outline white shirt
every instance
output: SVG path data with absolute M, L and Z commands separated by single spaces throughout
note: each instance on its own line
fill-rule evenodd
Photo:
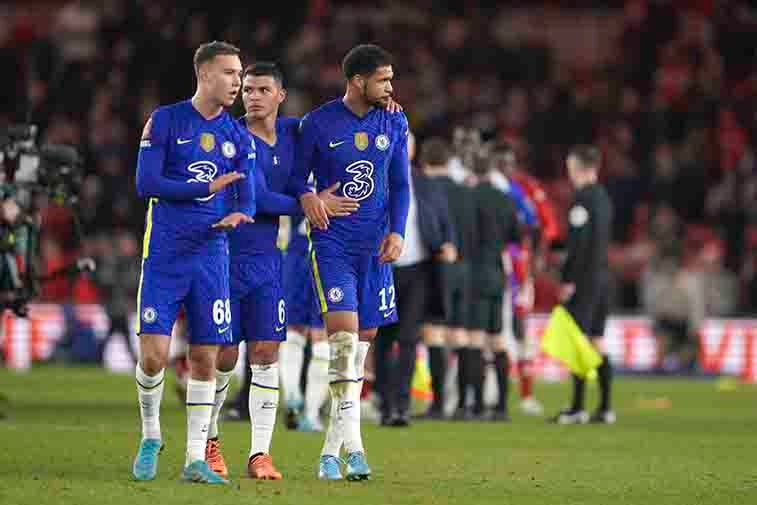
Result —
M 418 216 L 417 201 L 412 176 L 410 176 L 409 186 L 410 190 L 410 195 L 408 215 L 404 239 L 404 250 L 400 257 L 394 264 L 399 267 L 410 266 L 424 261 L 430 257 L 430 252 L 423 242 L 420 232 L 418 220 Z

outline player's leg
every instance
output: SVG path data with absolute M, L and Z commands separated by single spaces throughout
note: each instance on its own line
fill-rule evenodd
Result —
M 239 349 L 237 340 L 236 325 L 232 324 L 235 341 L 232 345 L 221 345 L 218 353 L 215 377 L 215 389 L 214 404 L 212 409 L 205 454 L 205 460 L 213 471 L 225 478 L 230 474 L 221 450 L 219 423 L 220 413 L 227 397 L 236 364 L 239 358 Z M 232 322 L 236 319 L 235 314 L 240 313 L 234 309 L 234 304 L 232 301 Z
M 526 336 L 525 321 L 530 309 L 528 299 L 532 298 L 528 291 L 533 289 L 532 285 L 528 280 L 525 284 L 509 288 L 517 290 L 514 296 L 510 296 L 510 292 L 506 294 L 503 305 L 503 321 L 504 333 L 508 338 L 511 355 L 516 361 L 519 384 L 519 392 L 521 400 L 520 409 L 525 415 L 538 416 L 543 415 L 543 405 L 533 396 L 533 376 L 532 355 L 537 344 Z
M 249 409 L 251 420 L 251 446 L 248 462 L 248 475 L 253 478 L 267 480 L 281 480 L 282 474 L 274 467 L 270 449 L 279 401 L 279 346 L 286 338 L 287 319 L 286 308 L 281 281 L 281 257 L 277 256 L 266 262 L 256 262 L 253 266 L 257 268 L 255 277 L 266 280 L 251 294 L 250 315 L 242 320 L 247 322 L 243 331 L 249 347 L 249 364 L 252 374 L 249 401 Z
M 165 369 L 168 361 L 171 332 L 179 310 L 181 300 L 188 289 L 187 283 L 179 282 L 156 267 L 151 260 L 145 259 L 143 263 L 137 299 L 138 318 L 136 331 L 140 339 L 140 350 L 135 372 L 142 427 L 142 438 L 133 466 L 133 477 L 138 480 L 151 480 L 156 477 L 158 465 L 158 455 L 162 447 L 162 439 L 160 423 L 160 408 L 164 387 Z
M 308 331 L 306 326 L 297 324 L 287 326 L 286 341 L 282 342 L 279 349 L 280 361 L 281 384 L 285 400 L 285 421 L 288 429 L 296 429 L 303 410 L 304 402 L 301 390 L 301 382 Z
M 362 384 L 360 371 L 363 367 L 369 344 L 365 342 L 360 342 L 357 313 L 350 311 L 334 311 L 323 314 L 330 348 L 329 373 L 329 390 L 331 394 L 331 402 L 330 417 L 321 454 L 319 478 L 326 479 L 341 479 L 341 472 L 334 470 L 333 465 L 340 455 L 343 443 L 349 456 L 349 450 L 355 450 L 357 445 L 362 446 L 359 429 L 360 423 L 360 389 Z M 350 443 L 349 449 L 346 443 L 348 439 Z
M 219 348 L 216 367 L 214 404 L 212 409 L 205 454 L 205 459 L 211 469 L 223 477 L 228 477 L 229 471 L 221 450 L 219 423 L 219 418 L 229 391 L 231 380 L 234 374 L 234 370 L 239 359 L 239 344 L 244 341 L 244 332 L 243 328 L 246 323 L 246 316 L 250 313 L 249 298 L 254 286 L 251 285 L 249 268 L 242 264 L 235 262 L 229 266 L 229 282 L 231 321 L 231 341 L 222 343 Z
M 367 347 L 358 345 L 359 339 L 359 328 L 357 312 L 357 270 L 352 259 L 347 255 L 316 251 L 312 254 L 313 273 L 319 305 L 323 316 L 330 350 L 329 371 L 329 388 L 331 395 L 331 405 L 329 421 L 320 458 L 318 477 L 322 479 L 334 480 L 342 478 L 339 458 L 346 430 L 354 430 L 355 419 L 359 423 L 359 389 L 355 400 L 355 390 L 360 384 L 357 365 L 360 354 L 367 355 Z
M 460 264 L 443 265 L 440 273 L 441 281 L 440 287 L 441 291 L 442 314 L 433 315 L 425 314 L 426 323 L 421 330 L 423 340 L 427 348 L 433 398 L 431 405 L 424 417 L 428 419 L 440 419 L 444 418 L 445 404 L 447 400 L 446 382 L 449 366 L 449 362 L 447 350 L 450 331 L 449 326 L 460 326 L 459 320 L 463 312 L 458 309 L 461 286 Z
M 310 259 L 307 253 L 289 252 L 283 256 L 283 281 L 287 312 L 288 325 L 286 341 L 282 342 L 279 350 L 281 381 L 285 403 L 285 420 L 288 428 L 293 429 L 297 427 L 303 408 L 303 397 L 301 389 L 301 383 L 305 352 L 312 308 L 314 301 Z
M 206 460 L 206 452 L 212 414 L 215 407 L 217 364 L 220 345 L 228 345 L 233 343 L 233 335 L 229 286 L 228 257 L 224 255 L 217 259 L 202 258 L 193 265 L 192 286 L 185 304 L 190 336 L 189 359 L 190 378 L 187 385 L 187 449 L 182 479 L 186 481 L 210 484 L 224 484 L 229 482 L 210 468 Z
M 487 330 L 490 326 L 491 304 L 489 297 L 479 295 L 474 298 L 472 306 L 472 328 L 469 332 L 470 344 L 467 350 L 467 363 L 468 383 L 472 389 L 474 398 L 472 411 L 466 411 L 466 418 L 479 419 L 484 415 L 484 394 L 483 390 L 485 373 L 484 358 L 484 350 L 488 342 Z
M 184 311 L 180 310 L 176 321 L 172 329 L 171 338 L 171 343 L 169 351 L 169 362 L 173 365 L 175 376 L 175 391 L 181 403 L 185 403 L 187 381 L 189 377 L 189 372 L 187 356 L 187 347 L 188 331 Z
M 537 400 L 533 392 L 534 373 L 533 364 L 533 354 L 536 352 L 537 344 L 526 331 L 526 321 L 527 313 L 516 313 L 513 318 L 514 350 L 514 356 L 517 356 L 517 368 L 519 380 L 519 389 L 521 401 L 520 406 L 521 411 L 526 415 L 537 416 L 543 415 L 544 408 L 540 401 Z
M 330 350 L 324 327 L 314 322 L 314 326 L 309 329 L 312 353 L 307 373 L 304 414 L 300 419 L 297 430 L 309 432 L 322 432 L 324 428 L 319 413 L 322 406 L 328 399 L 329 393 L 329 370 Z
M 392 267 L 388 264 L 379 262 L 378 257 L 371 255 L 363 255 L 355 259 L 357 272 L 356 280 L 357 302 L 357 321 L 345 311 L 340 314 L 339 322 L 347 325 L 356 325 L 360 328 L 354 364 L 354 373 L 358 380 L 348 382 L 344 398 L 339 407 L 343 422 L 343 435 L 346 458 L 346 479 L 351 480 L 365 480 L 370 478 L 371 471 L 367 463 L 361 432 L 360 417 L 360 394 L 365 371 L 365 360 L 369 352 L 371 342 L 376 336 L 378 327 L 395 324 L 398 318 L 397 303 Z M 330 334 L 332 326 L 331 313 L 326 313 L 326 324 Z M 335 369 L 343 368 L 349 370 L 350 363 L 343 365 L 332 362 Z M 413 365 L 416 353 L 412 352 Z
M 393 367 L 393 354 L 394 344 L 397 342 L 400 331 L 399 324 L 382 327 L 376 337 L 373 348 L 373 352 L 375 371 L 375 389 L 379 396 L 380 400 L 379 406 L 380 410 L 380 424 L 383 426 L 391 426 L 394 416 L 396 399 L 392 387 L 392 382 L 390 371 Z
M 282 480 L 282 474 L 274 467 L 270 451 L 271 441 L 276 421 L 276 417 L 279 400 L 279 369 L 278 365 L 280 341 L 269 340 L 271 335 L 263 335 L 268 340 L 248 341 L 250 346 L 249 365 L 252 371 L 252 379 L 250 391 L 249 407 L 251 419 L 251 446 L 248 462 L 248 473 L 251 478 L 266 480 Z M 286 334 L 281 330 L 281 339 Z
M 469 375 L 468 370 L 468 348 L 470 344 L 470 337 L 467 329 L 459 326 L 448 326 L 446 329 L 445 340 L 455 359 L 454 374 L 454 384 L 456 387 L 456 396 L 457 400 L 453 410 L 452 419 L 457 420 L 461 420 L 465 419 L 468 392 L 469 388 L 468 379 Z
M 585 408 L 585 379 L 572 373 L 573 391 L 572 400 L 570 406 L 562 410 L 554 416 L 547 420 L 559 424 L 584 424 L 588 422 L 590 417 Z M 587 330 L 590 329 L 593 312 L 593 297 L 587 296 L 585 287 L 577 289 L 575 294 L 572 297 L 565 305 L 566 310 L 569 312 L 581 330 L 586 334 Z
M 469 391 L 473 386 L 471 380 L 473 376 L 472 371 L 477 353 L 472 347 L 471 333 L 476 329 L 475 320 L 475 301 L 472 295 L 471 282 L 471 268 L 466 262 L 457 264 L 455 280 L 453 284 L 454 288 L 452 295 L 452 313 L 449 324 L 450 330 L 448 337 L 449 345 L 454 349 L 457 356 L 457 375 L 458 403 L 452 418 L 456 420 L 464 420 L 470 417 L 467 405 Z
M 600 346 L 602 337 L 604 333 L 605 324 L 609 308 L 608 299 L 609 298 L 606 294 L 606 286 L 602 286 L 602 290 L 598 297 L 593 316 L 592 323 L 590 329 L 591 340 L 598 352 L 602 353 L 602 361 L 597 370 L 600 393 L 600 403 L 597 409 L 590 418 L 590 422 L 596 423 L 613 424 L 616 422 L 616 415 L 611 406 L 611 392 L 613 373 L 612 365 L 607 354 L 602 352 Z
M 490 301 L 490 314 L 489 325 L 487 329 L 488 342 L 492 352 L 498 391 L 497 400 L 491 419 L 495 421 L 509 422 L 508 407 L 509 377 L 510 363 L 507 351 L 507 339 L 503 331 L 503 310 L 504 298 L 500 296 L 496 297 L 492 297 Z
M 135 373 L 142 425 L 142 436 L 138 452 L 133 464 L 132 474 L 136 480 L 153 480 L 157 474 L 158 456 L 163 447 L 160 423 L 160 408 L 164 387 L 165 368 L 168 360 L 168 354 L 170 339 L 167 335 L 142 333 L 140 337 L 140 358 L 137 364 Z
M 428 419 L 442 419 L 444 416 L 444 407 L 446 398 L 445 391 L 445 385 L 447 369 L 447 357 L 445 337 L 446 332 L 446 328 L 438 324 L 427 324 L 422 327 L 421 331 L 424 342 L 428 350 L 429 364 L 431 376 L 431 383 L 433 394 L 433 399 L 429 408 L 424 417 Z
M 396 299 L 399 332 L 398 337 L 398 355 L 395 369 L 391 375 L 392 385 L 391 389 L 394 395 L 395 417 L 392 421 L 392 425 L 398 427 L 408 426 L 410 418 L 411 388 L 412 377 L 415 370 L 417 355 L 417 346 L 420 335 L 420 326 L 429 306 L 428 299 L 428 291 L 432 274 L 430 262 L 423 262 L 412 266 L 394 270 L 394 283 L 390 284 L 387 279 L 384 284 L 390 292 L 393 286 L 397 292 Z M 370 312 L 370 304 L 365 308 L 361 307 L 360 313 Z M 379 288 L 379 309 L 384 302 L 381 298 Z M 374 324 L 374 321 L 367 320 L 367 324 Z

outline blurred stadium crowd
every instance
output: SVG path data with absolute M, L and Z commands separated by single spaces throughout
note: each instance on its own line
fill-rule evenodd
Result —
M 406 109 L 414 133 L 420 141 L 433 135 L 449 139 L 461 128 L 477 132 L 482 141 L 502 140 L 514 145 L 525 168 L 540 179 L 561 216 L 572 198 L 563 163 L 566 150 L 575 143 L 594 143 L 603 151 L 602 181 L 611 193 L 616 211 L 611 262 L 614 279 L 613 311 L 650 314 L 664 331 L 690 334 L 704 317 L 754 313 L 757 308 L 757 82 L 757 1 L 651 0 L 560 2 L 521 2 L 465 1 L 456 9 L 428 0 L 398 2 L 317 0 L 292 2 L 286 10 L 261 2 L 247 2 L 247 6 L 209 9 L 206 2 L 108 1 L 13 2 L 0 8 L 0 65 L 11 77 L 0 80 L 0 126 L 32 118 L 47 142 L 75 144 L 86 155 L 87 172 L 79 209 L 86 238 L 79 242 L 73 239 L 71 212 L 55 207 L 45 211 L 43 253 L 50 272 L 84 254 L 100 259 L 97 273 L 49 281 L 42 290 L 45 302 L 102 302 L 112 317 L 123 318 L 132 312 L 138 283 L 140 245 L 145 207 L 133 189 L 137 139 L 147 117 L 156 106 L 187 98 L 195 88 L 191 57 L 198 44 L 218 37 L 241 46 L 245 64 L 261 59 L 278 61 L 285 71 L 288 91 L 284 114 L 299 115 L 343 92 L 340 58 L 356 43 L 374 41 L 395 53 L 396 98 Z M 537 310 L 547 310 L 556 301 L 556 283 L 547 267 L 537 281 Z

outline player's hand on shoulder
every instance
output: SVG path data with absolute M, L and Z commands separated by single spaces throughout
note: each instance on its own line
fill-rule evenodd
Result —
M 254 219 L 248 215 L 241 212 L 234 212 L 224 217 L 221 221 L 220 221 L 212 225 L 212 228 L 221 229 L 234 229 L 238 226 L 245 223 L 253 223 Z
M 328 188 L 318 193 L 318 197 L 322 200 L 326 207 L 327 213 L 329 217 L 339 217 L 348 216 L 352 213 L 358 210 L 360 206 L 357 200 L 348 197 L 338 196 L 334 193 L 341 187 L 341 182 L 338 182 Z
M 397 233 L 392 232 L 385 237 L 381 244 L 379 253 L 380 253 L 379 261 L 382 263 L 394 262 L 401 256 L 404 245 L 404 240 L 402 236 Z
M 402 105 L 397 102 L 390 96 L 387 103 L 386 108 L 387 112 L 394 113 L 403 112 L 404 108 L 403 109 Z
M 309 222 L 321 230 L 325 230 L 328 228 L 329 218 L 327 207 L 323 200 L 316 194 L 311 192 L 307 192 L 300 196 L 300 201 L 303 211 Z
M 238 172 L 234 171 L 222 175 L 218 177 L 211 182 L 209 190 L 211 194 L 216 193 L 220 191 L 227 186 L 237 181 L 238 180 L 246 177 L 245 174 Z

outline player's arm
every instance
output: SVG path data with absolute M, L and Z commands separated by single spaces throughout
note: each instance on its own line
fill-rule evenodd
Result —
M 530 229 L 537 228 L 540 226 L 538 215 L 526 196 L 521 186 L 512 180 L 509 181 L 510 189 L 510 193 L 523 219 L 524 224 Z
M 288 184 L 291 191 L 298 199 L 306 216 L 312 224 L 321 229 L 327 229 L 329 222 L 328 210 L 326 204 L 309 188 L 307 184 L 317 152 L 317 132 L 311 117 L 307 115 L 300 121 L 299 134 L 295 156 L 294 171 Z
M 237 172 L 244 174 L 244 179 L 238 182 L 238 211 L 250 217 L 254 216 L 259 206 L 258 201 L 259 196 L 257 192 L 256 181 L 257 175 L 260 171 L 257 166 L 257 162 L 254 149 L 254 140 L 250 139 L 250 144 L 242 153 L 237 160 L 236 167 Z
M 506 243 L 519 245 L 523 237 L 522 236 L 515 204 L 514 199 L 508 199 L 507 204 L 507 220 L 506 220 L 508 228 L 505 235 L 505 239 Z
M 443 241 L 439 248 L 438 257 L 442 262 L 449 263 L 454 263 L 458 258 L 459 253 L 456 246 L 457 238 L 455 227 L 449 209 L 448 203 L 446 198 L 440 199 L 439 216 L 439 220 L 442 230 L 442 235 Z
M 405 230 L 410 200 L 408 143 L 409 128 L 403 114 L 403 125 L 399 141 L 396 146 L 389 165 L 388 176 L 388 190 L 389 200 L 388 204 L 390 232 L 381 244 L 380 261 L 389 262 L 397 260 L 402 253 Z
M 544 241 L 547 244 L 558 239 L 560 235 L 560 223 L 555 209 L 543 188 L 539 185 L 535 185 L 532 198 L 538 214 Z
M 255 181 L 255 190 L 257 197 L 257 209 L 263 213 L 274 215 L 297 215 L 303 213 L 298 199 L 288 195 L 272 191 L 269 187 L 266 180 L 265 175 L 262 170 L 256 170 L 254 179 Z
M 136 181 L 137 192 L 140 197 L 155 197 L 168 200 L 185 201 L 208 196 L 244 176 L 237 173 L 226 174 L 212 183 L 185 182 L 172 180 L 163 175 L 163 170 L 166 159 L 168 136 L 168 120 L 167 113 L 159 110 L 154 112 L 144 127 L 138 155 Z
M 313 192 L 307 183 L 311 173 L 317 147 L 317 132 L 309 115 L 305 115 L 300 122 L 298 135 L 295 152 L 294 167 L 287 186 L 287 192 L 292 194 L 299 199 L 304 195 L 312 194 Z
M 239 173 L 242 177 L 237 184 L 236 191 L 238 198 L 236 198 L 236 207 L 220 221 L 212 225 L 213 228 L 232 229 L 244 223 L 250 223 L 254 222 L 253 216 L 255 215 L 257 208 L 257 197 L 255 183 L 255 178 L 258 171 L 256 165 L 256 161 L 254 149 L 254 142 L 251 138 L 251 144 L 240 149 L 240 154 L 236 161 L 234 173 Z
M 592 249 L 594 226 L 591 206 L 587 202 L 577 201 L 569 212 L 569 233 L 567 245 L 567 256 L 562 268 L 562 284 L 576 284 L 579 279 L 588 272 L 593 270 L 591 263 L 594 257 Z
M 404 238 L 406 224 L 410 201 L 409 172 L 408 141 L 409 130 L 405 119 L 403 122 L 404 127 L 401 133 L 399 141 L 392 156 L 389 167 L 389 182 L 388 186 L 389 200 L 389 210 L 390 232 L 395 233 Z

